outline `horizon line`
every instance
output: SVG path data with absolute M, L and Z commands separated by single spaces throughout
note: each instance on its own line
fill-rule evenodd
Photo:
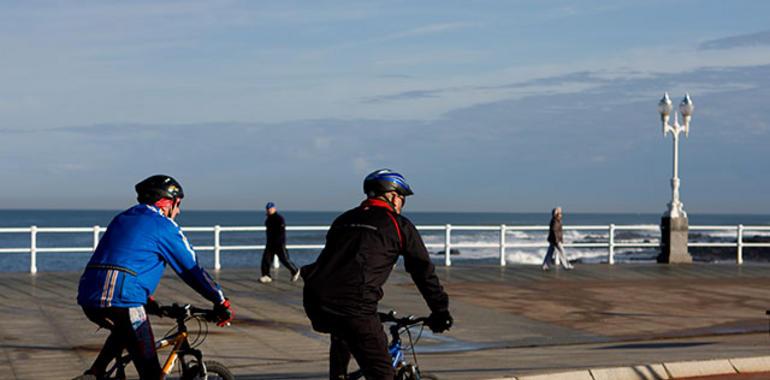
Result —
M 418 213 L 460 214 L 551 214 L 551 209 L 540 211 L 443 211 L 419 210 L 406 210 L 403 214 Z M 106 212 L 119 212 L 125 210 L 121 208 L 110 209 L 104 208 L 6 208 L 0 207 L 0 212 L 11 211 L 17 211 L 21 212 L 26 211 L 40 212 L 47 211 L 83 211 Z M 571 211 L 564 214 L 598 215 L 617 214 L 658 215 L 663 216 L 663 212 L 619 211 L 600 212 L 592 211 Z M 263 213 L 263 209 L 259 207 L 251 209 L 217 209 L 201 208 L 185 209 L 181 212 L 226 212 L 249 213 Z M 688 215 L 736 215 L 759 216 L 770 216 L 770 213 L 734 212 L 698 212 L 688 211 Z M 335 213 L 344 212 L 350 208 L 343 209 L 323 210 L 277 209 L 282 212 Z

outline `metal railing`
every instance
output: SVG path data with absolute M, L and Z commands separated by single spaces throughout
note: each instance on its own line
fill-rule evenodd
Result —
M 549 247 L 546 241 L 535 243 L 508 241 L 507 236 L 511 231 L 548 231 L 548 225 L 523 226 L 495 225 L 482 225 L 477 226 L 445 224 L 447 225 L 428 225 L 416 226 L 419 231 L 444 231 L 444 243 L 426 243 L 427 248 L 443 249 L 445 266 L 452 266 L 451 249 L 467 248 L 471 249 L 492 248 L 499 250 L 499 266 L 506 266 L 506 248 L 538 248 Z M 70 253 L 88 253 L 95 249 L 102 233 L 106 231 L 106 227 L 96 226 L 90 227 L 40 227 L 36 226 L 17 228 L 0 228 L 0 234 L 29 234 L 30 247 L 0 248 L 0 253 L 30 253 L 30 273 L 37 273 L 37 253 L 55 252 Z M 660 247 L 660 242 L 616 242 L 616 232 L 621 231 L 660 231 L 659 225 L 586 225 L 564 226 L 564 231 L 598 231 L 607 233 L 606 242 L 588 242 L 566 243 L 564 247 L 593 248 L 607 248 L 607 263 L 615 264 L 615 250 L 619 248 L 643 248 Z M 214 270 L 221 270 L 221 252 L 226 251 L 260 250 L 265 248 L 264 244 L 248 245 L 223 245 L 221 237 L 222 232 L 264 232 L 266 227 L 256 226 L 223 226 L 218 225 L 210 227 L 183 227 L 184 232 L 213 232 L 213 245 L 201 245 L 194 248 L 199 251 L 214 251 Z M 770 231 L 770 226 L 735 226 L 704 225 L 700 226 L 689 226 L 690 231 L 726 231 L 735 233 L 735 242 L 688 242 L 688 247 L 736 247 L 736 264 L 743 264 L 743 247 L 770 247 L 770 243 L 753 243 L 744 241 L 745 231 Z M 38 247 L 38 235 L 42 233 L 91 233 L 93 245 L 86 247 Z M 452 243 L 452 231 L 496 231 L 499 235 L 499 241 L 493 242 Z M 286 231 L 317 231 L 324 232 L 328 230 L 328 226 L 289 226 Z M 322 249 L 325 245 L 320 244 L 288 244 L 287 249 Z M 273 264 L 277 267 L 277 261 Z

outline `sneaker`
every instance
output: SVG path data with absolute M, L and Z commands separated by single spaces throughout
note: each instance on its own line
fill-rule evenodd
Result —
M 543 264 L 542 266 L 542 270 L 544 271 L 548 271 L 549 270 L 549 266 L 547 264 Z
M 259 282 L 264 284 L 272 282 L 272 278 L 269 276 L 261 276 L 258 280 Z
M 298 280 L 300 276 L 300 272 L 298 270 L 293 276 L 292 274 L 291 281 L 294 282 L 298 281 Z

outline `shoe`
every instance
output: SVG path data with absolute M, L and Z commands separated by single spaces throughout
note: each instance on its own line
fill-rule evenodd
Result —
M 269 276 L 261 276 L 258 280 L 259 282 L 264 284 L 272 282 L 272 278 Z
M 570 265 L 566 266 L 565 265 L 564 269 L 570 271 L 568 270 L 573 270 L 574 268 L 574 266 Z
M 548 271 L 549 270 L 549 266 L 547 264 L 543 264 L 542 266 L 542 270 L 544 271 Z
M 293 276 L 292 274 L 291 281 L 294 282 L 298 281 L 298 280 L 300 276 L 300 272 L 298 270 Z

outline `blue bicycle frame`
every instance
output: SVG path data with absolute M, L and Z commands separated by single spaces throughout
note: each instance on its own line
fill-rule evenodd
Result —
M 403 318 L 396 318 L 396 312 L 392 311 L 388 313 L 378 313 L 381 323 L 392 323 L 389 327 L 389 331 L 391 336 L 391 340 L 388 347 L 388 351 L 391 357 L 391 364 L 395 371 L 396 379 L 411 380 L 417 380 L 422 379 L 417 364 L 417 358 L 413 348 L 415 343 L 408 328 L 414 325 L 422 324 L 428 319 L 424 317 L 416 318 L 412 316 L 408 316 Z M 406 357 L 402 343 L 401 335 L 402 329 L 406 331 L 409 337 L 409 346 L 411 347 L 414 363 L 408 363 Z M 349 380 L 361 379 L 364 375 L 360 369 L 348 375 Z

